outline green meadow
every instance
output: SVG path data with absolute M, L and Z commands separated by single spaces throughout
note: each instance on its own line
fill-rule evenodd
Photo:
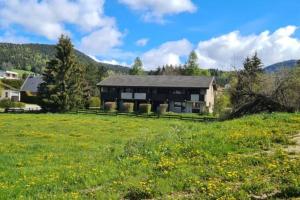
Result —
M 122 116 L 73 115 L 45 114 L 36 115 L 24 114 L 19 115 L 7 114 L 0 114 L 0 199 L 133 199 L 258 199 L 264 197 L 284 199 L 300 197 L 300 158 L 297 153 L 287 152 L 285 148 L 296 144 L 293 140 L 294 136 L 300 133 L 300 114 L 276 114 L 262 114 L 224 122 L 211 122 L 205 123 L 163 119 L 146 119 Z

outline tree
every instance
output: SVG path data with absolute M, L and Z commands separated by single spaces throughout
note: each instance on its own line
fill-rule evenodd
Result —
M 40 84 L 39 91 L 39 96 L 41 100 L 42 107 L 47 111 L 54 112 L 64 112 L 83 106 L 85 101 L 84 96 L 84 78 L 85 68 L 79 64 L 75 58 L 74 50 L 73 46 L 69 37 L 63 35 L 59 38 L 59 42 L 56 46 L 56 53 L 55 58 L 49 61 L 45 70 L 43 74 L 43 78 L 44 82 Z
M 192 51 L 189 56 L 188 60 L 185 66 L 184 67 L 183 71 L 183 75 L 192 76 L 210 76 L 210 72 L 208 70 L 202 69 L 199 66 L 198 61 L 198 57 L 195 51 Z
M 247 58 L 244 63 L 244 69 L 236 73 L 236 77 L 231 85 L 231 101 L 233 105 L 233 111 L 229 117 L 231 118 L 240 117 L 247 114 L 253 114 L 261 112 L 290 112 L 299 110 L 300 106 L 300 70 L 296 69 L 292 70 L 285 70 L 272 74 L 264 74 L 262 68 L 262 64 L 256 53 L 252 58 Z
M 222 91 L 224 92 L 219 92 L 215 97 L 214 111 L 213 114 L 221 118 L 226 117 L 226 116 L 229 112 L 231 108 L 230 97 L 227 91 Z
M 130 70 L 130 75 L 142 75 L 144 73 L 143 69 L 143 65 L 141 59 L 138 57 L 137 57 L 134 62 L 134 64 Z
M 261 61 L 258 57 L 256 52 L 255 54 L 252 58 L 247 57 L 244 62 L 243 69 L 244 70 L 239 71 L 236 73 L 236 77 L 233 81 L 232 84 L 233 86 L 231 90 L 231 102 L 235 108 L 237 108 L 254 98 L 255 94 L 260 90 L 262 77 L 262 71 L 263 73 L 262 66 L 263 66 Z
M 195 51 L 192 51 L 189 56 L 189 58 L 186 65 L 185 64 L 184 74 L 190 76 L 196 76 L 201 74 L 201 71 L 199 67 L 198 61 L 198 57 Z

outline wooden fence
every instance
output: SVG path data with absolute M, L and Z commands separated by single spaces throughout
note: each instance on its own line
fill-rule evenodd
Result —
M 183 113 L 182 115 L 178 114 L 179 115 L 173 114 L 166 114 L 160 115 L 155 113 L 147 114 L 143 114 L 135 112 L 133 113 L 112 112 L 105 112 L 101 110 L 97 109 L 92 109 L 90 110 L 79 110 L 71 112 L 68 113 L 71 114 L 90 114 L 106 116 L 127 116 L 143 118 L 150 118 L 157 119 L 161 118 L 166 119 L 174 119 L 199 122 L 209 122 L 216 121 L 217 119 L 213 117 L 201 116 L 202 115 L 196 116 L 185 116 Z

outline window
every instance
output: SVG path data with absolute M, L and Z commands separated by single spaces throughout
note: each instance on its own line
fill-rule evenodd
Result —
M 8 92 L 5 92 L 5 98 L 8 98 Z
M 199 101 L 199 99 L 200 99 L 198 94 L 191 94 L 191 101 L 195 101 L 193 102 Z
M 180 94 L 178 95 L 183 94 L 184 94 L 184 90 L 173 90 L 172 93 L 175 94 Z

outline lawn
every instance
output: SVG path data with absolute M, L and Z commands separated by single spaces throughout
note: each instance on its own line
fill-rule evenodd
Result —
M 37 115 L 18 115 L 0 114 L 0 199 L 140 199 L 144 198 L 167 199 L 251 199 L 266 196 L 274 196 L 271 198 L 285 198 L 300 197 L 300 159 L 297 154 L 285 152 L 285 146 L 293 144 L 291 138 L 300 132 L 300 114 L 279 114 L 275 113 L 252 116 L 232 121 L 203 123 L 163 119 L 146 119 L 122 116 L 68 115 L 43 114 Z

